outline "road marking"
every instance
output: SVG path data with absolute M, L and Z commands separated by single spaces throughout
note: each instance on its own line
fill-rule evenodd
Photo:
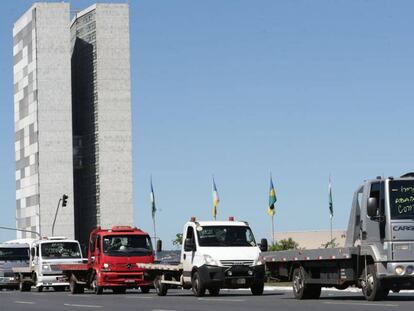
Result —
M 64 304 L 64 306 L 77 307 L 92 308 L 100 308 L 103 306 L 95 305 L 90 305 L 74 304 Z
M 228 302 L 243 302 L 246 300 L 242 299 L 234 299 L 218 298 L 198 298 L 199 301 L 211 301 Z
M 126 296 L 123 298 L 128 299 L 153 299 L 153 297 L 149 296 L 141 296 L 143 297 L 137 296 Z
M 165 309 L 154 309 L 151 311 L 175 311 L 177 310 Z
M 367 306 L 372 306 L 389 307 L 399 307 L 399 305 L 397 304 L 376 303 L 368 303 L 364 302 L 360 303 L 355 303 L 337 302 L 321 302 L 324 304 L 342 305 L 350 305 Z
M 34 302 L 26 301 L 14 301 L 14 303 L 19 304 L 36 304 Z

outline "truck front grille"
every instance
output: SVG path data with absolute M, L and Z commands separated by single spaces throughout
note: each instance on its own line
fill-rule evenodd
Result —
M 253 260 L 220 260 L 221 264 L 226 267 L 237 266 L 252 266 L 253 264 Z

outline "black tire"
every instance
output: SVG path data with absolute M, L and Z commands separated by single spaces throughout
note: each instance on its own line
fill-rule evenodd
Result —
M 250 288 L 252 295 L 259 296 L 257 295 L 262 295 L 264 290 L 264 281 L 262 280 L 263 281 L 254 282 L 251 286 Z
M 70 279 L 70 284 L 69 286 L 71 294 L 75 295 L 76 294 L 82 294 L 84 293 L 84 289 L 83 285 L 77 284 L 76 280 L 72 275 Z
M 114 294 L 125 294 L 126 292 L 126 287 L 113 287 L 112 290 Z
M 195 296 L 197 297 L 201 297 L 205 295 L 206 288 L 205 287 L 200 277 L 198 272 L 194 272 L 193 276 L 192 277 L 192 290 Z
M 210 297 L 211 296 L 219 296 L 220 290 L 220 288 L 218 287 L 213 287 L 208 289 Z
M 376 274 L 375 265 L 368 265 L 363 271 L 361 278 L 361 285 L 363 294 L 366 300 L 371 301 L 378 301 L 384 298 L 385 291 L 381 284 L 381 281 L 377 278 Z
M 158 296 L 166 296 L 166 295 L 168 291 L 168 285 L 166 284 L 161 283 L 162 278 L 161 276 L 157 276 L 154 281 L 154 287 L 156 292 Z
M 59 292 L 64 292 L 66 288 L 64 287 L 66 286 L 55 286 L 53 287 L 54 291 Z
M 146 294 L 150 292 L 150 286 L 140 286 L 140 289 L 142 293 Z
M 19 290 L 22 292 L 27 292 L 31 291 L 31 284 L 26 282 L 20 282 L 19 285 Z
M 292 279 L 292 286 L 295 299 L 319 299 L 321 292 L 321 287 L 318 285 L 310 284 L 306 284 L 305 279 L 306 281 L 306 270 L 301 266 L 295 268 L 293 272 Z
M 95 272 L 95 274 L 91 285 L 93 290 L 96 295 L 102 295 L 103 293 L 103 288 L 102 286 L 98 286 L 97 283 L 97 277 Z
M 36 288 L 37 292 L 42 292 L 43 290 L 43 286 L 39 286 Z

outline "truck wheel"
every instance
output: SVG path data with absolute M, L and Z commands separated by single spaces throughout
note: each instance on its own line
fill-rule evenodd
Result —
M 156 292 L 158 296 L 165 296 L 167 293 L 168 289 L 168 285 L 166 284 L 161 283 L 162 278 L 161 276 L 157 276 L 154 281 L 154 285 Z M 141 289 L 142 291 L 142 288 Z
M 218 287 L 213 287 L 208 289 L 210 297 L 211 296 L 218 296 L 220 291 L 220 288 Z
M 103 293 L 103 288 L 102 286 L 98 286 L 97 283 L 97 277 L 95 273 L 94 278 L 91 285 L 93 290 L 96 295 L 102 295 Z
M 140 289 L 142 293 L 146 294 L 150 292 L 150 287 L 148 286 L 140 286 Z
M 22 292 L 29 292 L 31 289 L 31 284 L 26 282 L 20 282 L 19 285 L 19 290 Z
M 39 286 L 36 288 L 38 292 L 42 292 L 43 290 L 43 286 Z
M 380 281 L 377 277 L 376 275 L 376 271 L 374 265 L 368 265 L 363 271 L 362 275 L 361 276 L 361 281 L 362 291 L 364 296 L 366 300 L 371 301 L 376 301 L 380 300 L 384 298 L 384 293 L 385 293 Z
M 70 279 L 70 286 L 69 284 L 71 294 L 82 294 L 84 293 L 84 289 L 83 285 L 77 284 L 76 279 L 72 276 Z
M 258 295 L 262 295 L 264 290 L 264 281 L 260 281 L 258 282 L 254 282 L 251 286 L 250 288 L 253 295 L 257 296 Z
M 205 291 L 206 289 L 200 277 L 198 272 L 194 272 L 193 276 L 192 277 L 192 290 L 195 296 L 200 297 L 204 296 L 205 295 Z
M 301 266 L 294 269 L 292 279 L 292 284 L 294 296 L 297 299 L 318 299 L 320 296 L 321 292 L 321 288 L 319 285 L 307 284 L 305 282 L 305 277 L 306 273 L 303 267 Z
M 53 287 L 54 291 L 58 292 L 62 292 L 65 291 L 65 287 L 63 286 L 55 286 Z

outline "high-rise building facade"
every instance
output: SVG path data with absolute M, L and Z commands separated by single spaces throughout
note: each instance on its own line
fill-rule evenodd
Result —
M 129 10 L 127 4 L 96 4 L 76 14 L 71 23 L 72 71 L 72 95 L 74 159 L 75 225 L 76 237 L 83 242 L 87 237 L 86 233 L 98 225 L 106 228 L 115 225 L 133 225 L 132 168 L 131 113 L 129 34 Z
M 19 229 L 38 232 L 42 235 L 51 235 L 53 220 L 58 202 L 63 193 L 69 196 L 67 206 L 59 211 L 56 223 L 55 235 L 74 237 L 73 174 L 72 129 L 70 42 L 69 25 L 70 11 L 68 3 L 36 3 L 16 21 L 13 28 L 14 86 L 16 185 L 16 222 Z M 36 237 L 36 235 L 25 232 L 18 232 L 17 238 Z

